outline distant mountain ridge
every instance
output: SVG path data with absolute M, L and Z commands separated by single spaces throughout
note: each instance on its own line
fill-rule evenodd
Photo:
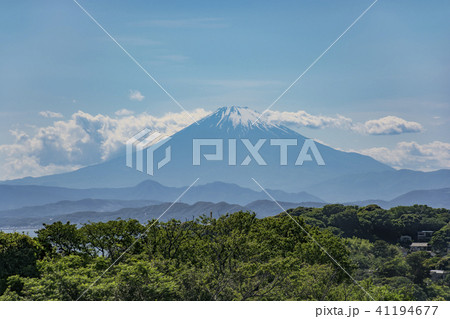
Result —
M 13 218 L 24 217 L 53 216 L 78 212 L 83 211 L 110 212 L 125 208 L 135 208 L 153 205 L 162 203 L 154 200 L 122 200 L 100 199 L 93 199 L 89 198 L 87 199 L 77 200 L 75 201 L 65 200 L 47 204 L 32 206 L 28 206 L 7 210 L 0 211 L 0 218 L 9 217 L 15 217 Z
M 57 215 L 41 216 L 36 216 L 32 215 L 28 216 L 21 215 L 16 217 L 12 216 L 2 216 L 0 211 L 0 227 L 5 228 L 24 227 L 37 228 L 41 227 L 43 223 L 52 223 L 56 221 L 76 223 L 78 224 L 90 222 L 104 222 L 117 219 L 117 218 L 126 219 L 130 218 L 139 220 L 141 223 L 145 223 L 149 220 L 159 218 L 171 205 L 171 203 L 163 203 L 148 206 L 132 208 L 123 208 L 118 210 L 106 212 L 82 211 L 71 213 Z M 215 219 L 227 213 L 233 213 L 239 211 L 251 211 L 256 213 L 258 218 L 276 215 L 282 211 L 277 204 L 270 200 L 259 200 L 246 205 L 231 204 L 224 202 L 213 203 L 201 201 L 193 204 L 180 203 L 176 203 L 159 219 L 162 221 L 167 221 L 171 219 L 177 219 L 182 221 L 194 219 L 203 215 L 208 216 L 212 215 Z M 302 205 L 301 203 L 278 202 L 284 209 L 295 208 Z M 316 202 L 317 208 L 323 205 Z M 305 206 L 310 205 L 305 202 Z
M 172 203 L 156 203 L 149 205 L 149 201 L 139 200 L 131 201 L 109 200 L 96 200 L 89 199 L 78 201 L 65 201 L 39 206 L 27 207 L 6 211 L 0 211 L 0 227 L 4 228 L 19 227 L 39 227 L 44 223 L 50 223 L 58 221 L 77 223 L 84 223 L 90 221 L 105 221 L 120 218 L 134 218 L 144 223 L 149 219 L 158 218 Z M 212 213 L 214 217 L 242 210 L 255 212 L 259 218 L 276 215 L 284 209 L 296 208 L 300 206 L 305 207 L 322 207 L 328 204 L 323 202 L 291 202 L 279 201 L 278 204 L 268 199 L 260 199 L 244 205 L 232 204 L 224 202 L 215 203 L 204 201 L 200 201 L 192 204 L 176 203 L 167 213 L 162 220 L 173 218 L 184 220 L 194 218 Z M 386 209 L 397 206 L 427 205 L 434 208 L 445 208 L 450 209 L 450 188 L 433 190 L 413 191 L 397 197 L 390 201 L 376 200 L 370 200 L 342 203 L 346 205 L 356 205 L 361 207 L 374 204 Z M 96 211 L 88 209 L 81 209 L 87 207 L 88 203 L 93 203 L 104 210 Z M 123 208 L 125 204 L 129 208 Z M 107 211 L 107 207 L 112 208 Z
M 113 200 L 132 201 L 141 200 L 164 202 L 173 202 L 187 187 L 177 188 L 164 186 L 156 182 L 148 180 L 141 183 L 133 187 L 125 188 L 109 188 L 75 189 L 56 187 L 29 185 L 0 185 L 0 216 L 2 212 L 8 210 L 11 215 L 11 210 L 27 206 L 39 206 L 64 201 L 77 201 L 89 199 L 104 200 Z M 194 186 L 185 194 L 181 200 L 186 203 L 195 203 L 200 201 L 215 202 L 225 201 L 242 205 L 246 205 L 250 202 L 260 199 L 266 199 L 267 195 L 263 192 L 241 187 L 237 185 L 218 182 L 207 184 Z M 324 202 L 319 198 L 305 192 L 293 193 L 289 193 L 281 191 L 271 191 L 277 200 L 292 202 Z

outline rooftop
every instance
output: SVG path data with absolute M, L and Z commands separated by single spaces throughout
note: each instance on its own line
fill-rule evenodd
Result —
M 442 274 L 447 273 L 443 270 L 430 270 L 430 273 Z
M 428 243 L 416 242 L 418 243 L 413 243 L 412 242 L 411 247 L 427 247 L 428 245 Z

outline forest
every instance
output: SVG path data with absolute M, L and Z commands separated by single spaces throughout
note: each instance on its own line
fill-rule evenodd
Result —
M 271 217 L 259 218 L 252 212 L 237 212 L 224 215 L 216 219 L 206 216 L 192 220 L 160 222 L 152 219 L 144 225 L 133 219 L 123 219 L 79 225 L 58 222 L 43 225 L 34 237 L 19 233 L 0 233 L 0 300 L 204 300 L 208 301 L 233 300 L 450 300 L 450 256 L 448 250 L 450 239 L 450 210 L 433 208 L 421 205 L 396 207 L 386 210 L 374 205 L 362 207 L 335 204 L 317 208 L 298 207 Z M 423 230 L 433 234 L 417 252 L 411 244 L 419 242 L 418 235 Z

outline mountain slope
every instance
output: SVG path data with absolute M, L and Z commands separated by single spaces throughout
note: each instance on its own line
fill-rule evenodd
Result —
M 450 187 L 450 170 L 441 170 L 430 172 L 424 172 L 408 170 L 396 170 L 387 172 L 371 172 L 363 174 L 351 174 L 328 180 L 309 187 L 307 189 L 310 193 L 321 196 L 326 202 L 347 202 L 364 200 L 368 198 L 375 198 L 389 201 L 398 196 L 414 190 L 429 190 Z
M 426 190 L 420 190 L 412 191 L 402 195 L 395 198 L 389 202 L 392 206 L 396 206 L 401 205 L 406 206 L 413 205 L 418 203 L 436 208 L 445 208 L 450 209 L 450 188 L 442 188 L 444 189 Z

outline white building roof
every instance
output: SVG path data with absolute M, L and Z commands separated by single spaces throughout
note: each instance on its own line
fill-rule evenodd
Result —
M 413 243 L 412 242 L 411 247 L 427 247 L 428 245 L 428 243 L 416 242 L 417 243 Z

